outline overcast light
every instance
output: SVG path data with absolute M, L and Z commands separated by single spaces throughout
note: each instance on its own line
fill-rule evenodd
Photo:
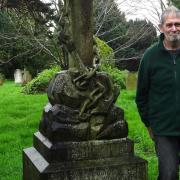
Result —
M 133 19 L 144 19 L 153 23 L 156 28 L 159 23 L 160 18 L 159 20 L 160 15 L 162 12 L 160 2 L 159 0 L 116 0 L 117 4 L 118 4 L 121 11 L 125 13 L 126 17 L 128 20 Z M 165 0 L 163 0 L 163 2 L 167 7 L 167 1 Z

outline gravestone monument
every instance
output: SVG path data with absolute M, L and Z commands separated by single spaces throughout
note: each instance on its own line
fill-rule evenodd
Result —
M 112 80 L 107 73 L 98 71 L 98 66 L 93 67 L 92 63 L 96 53 L 93 50 L 92 10 L 92 0 L 66 0 L 64 3 L 63 21 L 61 22 L 62 30 L 58 37 L 63 51 L 64 63 L 68 63 L 69 69 L 56 74 L 54 78 L 50 83 L 48 89 L 48 95 L 49 103 L 45 106 L 39 126 L 39 131 L 34 134 L 33 140 L 33 147 L 28 148 L 23 150 L 23 180 L 147 180 L 147 162 L 140 158 L 134 156 L 134 149 L 133 142 L 127 138 L 128 132 L 128 127 L 124 117 L 124 111 L 114 104 L 119 94 L 119 90 L 113 85 Z
M 29 71 L 25 69 L 24 68 L 22 79 L 23 77 L 23 84 L 27 84 L 28 82 L 32 80 L 32 77 Z
M 135 90 L 137 87 L 137 72 L 128 72 L 128 74 L 126 78 L 126 89 L 129 90 Z
M 16 69 L 14 73 L 14 78 L 15 84 L 22 84 L 23 83 L 23 79 L 22 72 L 20 69 Z

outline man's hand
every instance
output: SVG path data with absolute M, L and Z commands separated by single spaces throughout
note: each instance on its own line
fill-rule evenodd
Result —
M 154 135 L 152 130 L 151 127 L 146 128 L 148 129 L 148 132 L 151 139 L 154 140 Z

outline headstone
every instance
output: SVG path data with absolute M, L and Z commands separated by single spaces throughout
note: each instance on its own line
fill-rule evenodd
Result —
M 16 85 L 17 84 L 22 84 L 23 83 L 23 79 L 22 72 L 20 69 L 16 69 L 14 73 L 14 77 Z
M 33 147 L 28 148 L 23 150 L 23 180 L 147 180 L 147 162 L 139 157 L 134 156 L 134 146 L 132 141 L 127 138 L 128 132 L 128 128 L 127 123 L 124 118 L 124 112 L 121 108 L 116 106 L 115 102 L 119 94 L 119 90 L 114 85 L 112 80 L 108 74 L 104 72 L 97 72 L 98 66 L 92 68 L 93 60 L 93 45 L 92 22 L 92 0 L 65 0 L 63 17 L 62 30 L 59 36 L 59 40 L 62 48 L 64 61 L 69 62 L 69 69 L 56 74 L 50 83 L 47 92 L 49 103 L 45 106 L 40 123 L 38 132 L 34 134 L 34 138 Z
M 135 72 L 128 72 L 128 75 L 126 79 L 126 89 L 129 90 L 135 90 L 137 86 L 137 73 Z
M 25 84 L 32 80 L 32 77 L 29 71 L 25 69 L 24 68 L 23 74 L 23 78 L 22 76 L 23 80 L 23 84 Z

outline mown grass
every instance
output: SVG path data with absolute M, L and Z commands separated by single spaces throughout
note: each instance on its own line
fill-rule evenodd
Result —
M 125 118 L 128 123 L 129 130 L 129 134 L 128 137 L 134 141 L 135 145 L 135 155 L 136 155 L 145 159 L 148 161 L 148 180 L 156 180 L 157 178 L 157 159 L 155 154 L 154 143 L 150 138 L 148 134 L 147 130 L 143 123 L 141 122 L 137 109 L 135 102 L 135 91 L 127 91 L 123 90 L 120 95 L 116 103 L 125 111 Z
M 43 106 L 47 103 L 47 99 L 46 95 L 25 95 L 20 93 L 21 87 L 16 85 L 12 82 L 7 82 L 2 86 L 0 86 L 0 180 L 18 180 L 22 179 L 22 149 L 27 147 L 32 146 L 32 137 L 33 133 L 37 130 L 39 121 L 40 120 Z
M 0 86 L 0 180 L 18 180 L 22 179 L 22 151 L 24 148 L 32 146 L 32 137 L 33 133 L 37 131 L 40 118 L 41 118 L 42 110 L 44 106 L 47 102 L 47 98 L 46 94 L 34 95 L 25 95 L 20 92 L 22 87 L 15 85 L 12 81 L 8 81 L 2 86 Z M 135 93 L 134 91 L 122 91 L 120 96 L 118 99 L 117 104 L 121 106 L 125 111 L 125 117 L 128 122 L 129 126 L 129 136 L 135 143 L 135 154 L 149 161 L 149 170 L 148 172 L 149 180 L 155 180 L 157 173 L 157 162 L 154 151 L 154 146 L 152 141 L 150 140 L 145 127 L 140 121 L 134 101 Z

